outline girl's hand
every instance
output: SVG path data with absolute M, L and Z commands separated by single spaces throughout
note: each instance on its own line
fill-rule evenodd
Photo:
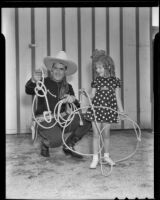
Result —
M 80 93 L 86 97 L 87 97 L 87 96 L 86 92 L 84 88 L 82 88 L 81 90 L 80 88 Z
M 119 111 L 119 114 L 122 115 L 128 115 L 123 111 Z
M 120 119 L 122 120 L 127 116 L 128 116 L 124 111 L 120 111 L 119 114 Z

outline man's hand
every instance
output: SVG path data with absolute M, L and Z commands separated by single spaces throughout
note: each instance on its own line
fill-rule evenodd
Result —
M 42 71 L 39 69 L 37 69 L 34 73 L 32 77 L 32 81 L 35 82 L 40 81 L 42 78 Z
M 69 95 L 68 94 L 64 95 L 64 97 L 63 102 L 66 103 L 73 103 L 75 100 L 76 99 L 75 96 Z

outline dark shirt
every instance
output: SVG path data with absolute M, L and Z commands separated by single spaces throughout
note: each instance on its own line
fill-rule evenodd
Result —
M 60 99 L 60 90 L 62 82 L 57 82 L 53 80 L 52 80 L 48 77 L 44 79 L 44 84 L 47 90 L 49 90 L 49 92 L 47 92 L 47 96 L 49 107 L 52 113 L 53 113 L 55 106 L 58 102 Z M 38 95 L 38 101 L 37 108 L 35 112 L 35 115 L 38 115 L 43 114 L 44 111 L 48 111 L 46 102 L 45 97 L 39 97 Z M 35 91 L 36 83 L 32 82 L 31 79 L 26 83 L 25 88 L 25 92 L 30 95 L 35 95 Z M 74 90 L 73 89 L 71 85 L 71 84 L 68 83 L 69 89 L 67 93 L 67 94 L 75 96 Z M 63 104 L 61 111 L 62 112 L 66 111 L 65 110 L 66 104 Z M 79 102 L 77 100 L 73 103 L 78 107 L 79 107 Z M 39 93 L 40 94 L 42 95 L 42 93 L 40 90 Z

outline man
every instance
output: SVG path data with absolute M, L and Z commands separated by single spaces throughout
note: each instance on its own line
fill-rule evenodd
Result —
M 45 99 L 42 95 L 38 97 L 37 108 L 35 112 L 35 116 L 42 116 L 45 111 L 49 108 L 52 114 L 53 114 L 56 105 L 62 98 L 64 103 L 62 104 L 61 113 L 66 120 L 69 115 L 67 111 L 67 103 L 74 103 L 79 108 L 79 103 L 76 98 L 74 91 L 71 84 L 67 83 L 66 76 L 74 74 L 77 70 L 77 66 L 75 63 L 68 59 L 66 53 L 61 50 L 55 58 L 48 56 L 44 58 L 44 63 L 48 71 L 48 76 L 44 78 L 44 84 L 47 90 L 47 97 L 48 105 Z M 49 129 L 46 129 L 38 125 L 38 134 L 41 139 L 41 155 L 49 158 L 49 148 L 59 147 L 62 143 L 62 127 L 57 123 L 55 126 Z M 68 146 L 73 150 L 76 143 L 78 141 L 84 136 L 91 127 L 90 122 L 85 120 L 82 114 L 81 114 L 83 125 L 80 125 L 80 120 L 78 115 L 76 114 L 73 120 L 70 125 L 65 128 L 65 133 L 70 132 L 72 133 L 69 136 L 65 141 Z M 35 95 L 35 89 L 37 81 L 42 80 L 42 76 L 37 70 L 33 76 L 26 84 L 25 89 L 26 93 L 31 95 Z M 83 158 L 83 156 L 77 153 L 72 151 L 63 144 L 63 152 L 77 158 Z M 43 126 L 50 127 L 55 121 L 54 119 L 49 123 L 45 121 L 42 122 Z M 41 90 L 39 92 L 41 95 Z

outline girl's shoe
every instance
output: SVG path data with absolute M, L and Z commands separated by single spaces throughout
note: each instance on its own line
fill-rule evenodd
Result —
M 99 159 L 98 161 L 98 155 L 93 155 L 93 159 L 90 165 L 91 170 L 92 169 L 95 169 L 97 167 Z
M 104 156 L 104 161 L 108 163 L 113 166 L 114 164 L 115 166 L 115 162 L 108 156 Z

